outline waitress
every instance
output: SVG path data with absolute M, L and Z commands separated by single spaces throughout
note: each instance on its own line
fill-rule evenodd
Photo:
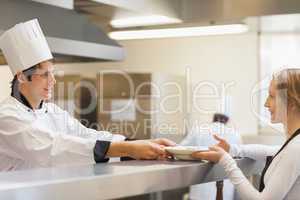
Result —
M 123 136 L 119 135 L 112 135 L 111 133 L 103 131 L 96 131 L 85 127 L 63 110 L 54 104 L 44 102 L 50 98 L 53 87 L 56 82 L 53 73 L 54 67 L 51 62 L 52 56 L 46 40 L 37 19 L 34 19 L 17 25 L 3 33 L 0 37 L 0 47 L 14 76 L 12 83 L 12 92 L 10 96 L 0 104 L 0 171 L 7 171 L 32 168 L 37 167 L 46 167 L 81 164 L 92 164 L 96 162 L 107 162 L 109 157 L 115 157 L 128 156 L 137 159 L 155 159 L 162 158 L 166 156 L 163 146 L 175 145 L 174 143 L 165 139 L 134 141 L 129 142 L 125 141 Z
M 265 105 L 269 110 L 271 114 L 271 123 L 282 123 L 285 129 L 286 141 L 284 145 L 280 148 L 261 145 L 229 145 L 224 139 L 214 136 L 220 142 L 215 146 L 211 147 L 210 151 L 203 153 L 197 152 L 192 155 L 196 158 L 200 158 L 209 160 L 218 163 L 223 166 L 231 182 L 233 183 L 242 199 L 261 200 L 279 200 L 283 199 L 292 200 L 299 199 L 300 189 L 300 159 L 297 157 L 300 152 L 300 69 L 285 69 L 274 76 L 269 87 L 269 95 L 266 101 Z M 267 160 L 266 166 L 262 173 L 259 191 L 255 189 L 237 166 L 235 161 L 231 156 L 247 157 L 258 160 L 263 159 Z

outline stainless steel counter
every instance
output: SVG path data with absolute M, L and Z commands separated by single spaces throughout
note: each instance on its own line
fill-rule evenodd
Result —
M 76 200 L 80 200 L 84 199 L 89 200 L 108 199 L 124 197 L 183 187 L 195 184 L 225 179 L 225 173 L 221 166 L 208 163 L 194 162 L 170 161 L 128 161 L 126 162 L 118 162 L 106 164 L 89 165 L 85 165 L 62 168 L 39 169 L 5 173 L 0 173 L 0 199 L 37 200 L 45 199 L 46 200 L 65 200 L 69 199 Z M 250 159 L 240 159 L 236 161 L 246 175 L 256 174 L 262 171 L 263 163 L 257 162 Z

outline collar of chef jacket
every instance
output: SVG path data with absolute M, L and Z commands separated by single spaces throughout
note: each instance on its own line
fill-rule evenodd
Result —
M 20 95 L 12 96 L 12 98 L 16 103 L 17 107 L 24 111 L 28 112 L 32 112 L 37 114 L 42 113 L 47 113 L 48 111 L 47 107 L 46 106 L 42 100 L 41 104 L 40 102 L 39 109 L 37 109 L 33 110 L 31 106 L 25 96 L 20 93 L 18 94 Z

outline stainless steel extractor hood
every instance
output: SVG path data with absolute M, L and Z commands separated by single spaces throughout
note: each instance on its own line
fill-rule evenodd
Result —
M 0 33 L 18 23 L 26 21 L 37 17 L 46 36 L 52 52 L 59 57 L 65 56 L 70 57 L 87 58 L 104 60 L 117 61 L 124 59 L 124 49 L 115 41 L 111 39 L 99 28 L 90 23 L 86 16 L 78 14 L 76 11 L 57 7 L 26 0 L 1 0 L 0 13 Z

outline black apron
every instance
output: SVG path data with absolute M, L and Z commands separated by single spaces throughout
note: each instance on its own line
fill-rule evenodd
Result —
M 300 127 L 284 144 L 280 149 L 275 155 L 276 156 L 267 156 L 266 163 L 264 169 L 263 169 L 260 181 L 259 192 L 262 192 L 265 187 L 264 180 L 264 178 L 265 174 L 274 158 L 286 147 L 293 138 L 300 134 Z

